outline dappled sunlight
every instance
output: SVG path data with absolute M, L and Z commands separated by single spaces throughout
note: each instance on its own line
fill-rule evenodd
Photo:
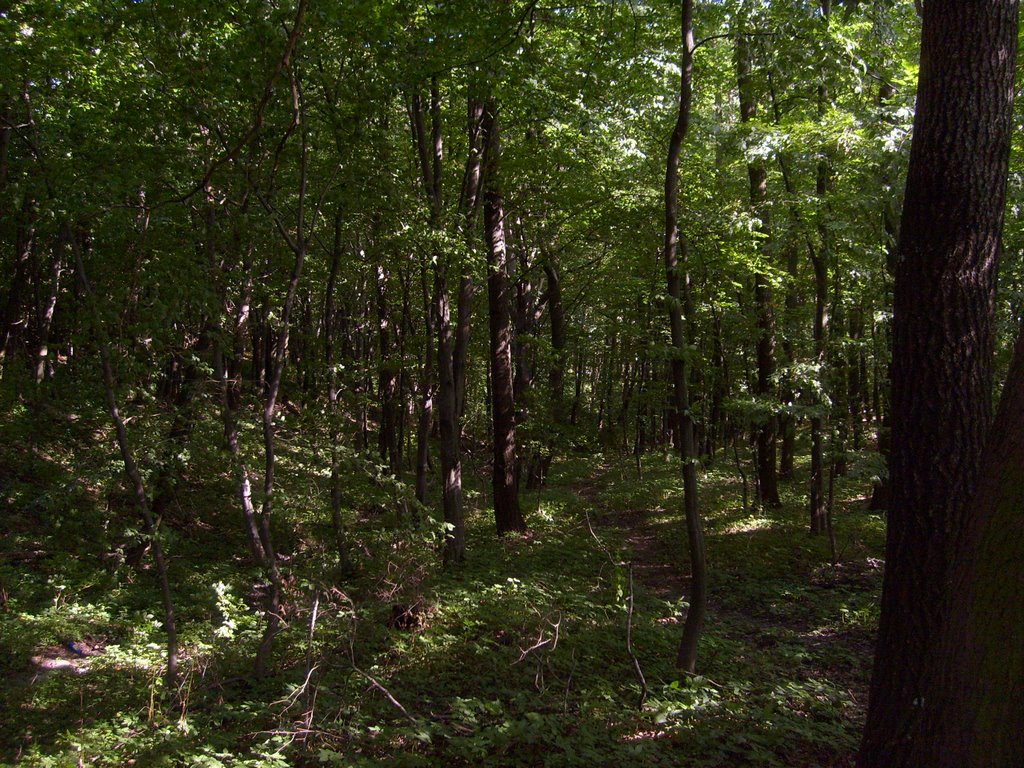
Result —
M 757 531 L 770 529 L 773 525 L 773 521 L 763 517 L 753 516 L 744 520 L 728 525 L 719 532 L 725 534 L 748 533 Z

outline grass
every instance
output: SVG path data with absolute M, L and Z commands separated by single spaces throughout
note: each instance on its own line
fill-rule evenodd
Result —
M 727 466 L 703 472 L 700 497 L 708 534 L 711 607 L 696 678 L 682 679 L 672 665 L 686 607 L 680 469 L 674 457 L 646 455 L 641 480 L 629 456 L 573 456 L 556 463 L 547 489 L 523 494 L 531 533 L 497 540 L 487 505 L 487 474 L 470 459 L 467 481 L 469 561 L 459 570 L 443 571 L 435 553 L 436 525 L 416 532 L 398 524 L 391 501 L 405 489 L 383 481 L 354 458 L 345 488 L 358 575 L 345 583 L 334 578 L 323 462 L 315 457 L 315 423 L 294 423 L 284 435 L 277 523 L 287 581 L 284 630 L 276 642 L 275 674 L 256 681 L 250 672 L 261 629 L 258 570 L 249 566 L 226 459 L 219 450 L 214 419 L 194 434 L 182 490 L 165 526 L 183 647 L 183 708 L 171 708 L 161 686 L 163 632 L 155 580 L 147 563 L 135 569 L 124 562 L 136 525 L 100 411 L 79 408 L 73 421 L 11 408 L 0 430 L 0 502 L 4 507 L 0 576 L 6 597 L 0 616 L 3 711 L 0 762 L 29 766 L 503 765 L 849 766 L 862 722 L 880 585 L 883 522 L 863 509 L 864 480 L 840 480 L 835 517 L 840 566 L 832 568 L 827 541 L 805 532 L 806 467 L 801 465 L 778 510 L 743 510 L 739 482 Z M 88 669 L 38 676 L 32 657 L 57 657 L 67 640 L 94 642 L 98 655 L 70 662 Z M 159 429 L 134 429 L 141 457 L 155 456 Z M 640 709 L 641 686 L 626 646 L 627 622 L 649 693 Z M 414 606 L 415 619 L 407 629 L 388 625 L 394 605 Z M 632 611 L 630 615 L 629 561 L 636 560 Z M 643 577 L 641 565 L 664 566 L 656 578 Z

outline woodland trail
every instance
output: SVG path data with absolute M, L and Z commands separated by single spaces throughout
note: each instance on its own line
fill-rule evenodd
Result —
M 845 626 L 825 620 L 820 611 L 847 610 L 841 606 L 856 596 L 871 594 L 880 587 L 880 562 L 852 551 L 837 567 L 804 563 L 785 573 L 774 573 L 763 582 L 756 565 L 738 560 L 724 550 L 731 534 L 713 521 L 706 523 L 709 548 L 718 552 L 706 631 L 712 645 L 704 644 L 703 666 L 715 667 L 715 644 L 729 645 L 736 659 L 766 667 L 786 663 L 791 675 L 849 702 L 845 714 L 854 733 L 861 729 L 874 633 L 856 624 Z M 666 512 L 657 502 L 654 508 L 631 505 L 616 509 L 607 497 L 612 467 L 603 464 L 571 486 L 587 510 L 591 533 L 602 547 L 607 547 L 602 532 L 619 546 L 608 552 L 621 566 L 630 565 L 636 587 L 665 602 L 663 613 L 648 618 L 658 624 L 681 624 L 680 610 L 689 593 L 685 534 L 681 519 L 666 521 Z M 853 750 L 840 755 L 824 744 L 817 748 L 788 754 L 794 766 L 824 765 L 833 768 L 850 768 L 853 764 Z M 751 538 L 752 552 L 758 549 L 765 539 Z M 800 533 L 792 533 L 794 546 L 798 546 Z M 647 610 L 660 610 L 647 603 Z
M 624 532 L 624 541 L 636 581 L 661 599 L 675 602 L 683 596 L 689 579 L 674 563 L 672 548 L 663 540 L 659 538 L 651 522 L 652 511 L 644 509 L 611 510 L 600 499 L 600 481 L 609 468 L 602 466 L 596 474 L 577 482 L 573 488 L 576 494 L 591 507 L 595 514 L 593 522 L 596 527 L 614 528 Z

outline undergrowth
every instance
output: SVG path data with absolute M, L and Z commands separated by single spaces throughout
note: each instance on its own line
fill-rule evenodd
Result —
M 148 557 L 131 560 L 140 535 L 102 413 L 82 405 L 70 419 L 11 406 L 1 427 L 0 660 L 3 675 L 0 762 L 29 766 L 429 766 L 606 766 L 633 765 L 739 766 L 848 766 L 862 721 L 880 578 L 883 522 L 865 511 L 863 479 L 841 480 L 835 518 L 839 563 L 831 564 L 828 542 L 805 531 L 805 467 L 788 487 L 780 510 L 742 509 L 740 485 L 731 467 L 714 465 L 701 478 L 701 502 L 708 534 L 712 605 L 695 678 L 682 677 L 672 666 L 686 608 L 684 575 L 669 598 L 632 572 L 628 531 L 608 516 L 630 509 L 658 543 L 644 553 L 686 570 L 678 460 L 657 453 L 644 457 L 642 479 L 626 456 L 572 456 L 557 463 L 545 490 L 523 493 L 530 533 L 501 539 L 493 536 L 485 471 L 467 472 L 468 561 L 462 568 L 442 570 L 436 548 L 439 524 L 428 520 L 415 529 L 395 502 L 410 491 L 353 453 L 347 466 L 346 510 L 358 572 L 347 580 L 336 575 L 321 438 L 313 417 L 282 428 L 281 495 L 276 522 L 286 583 L 284 629 L 276 641 L 275 673 L 255 680 L 251 662 L 262 631 L 260 571 L 248 563 L 228 462 L 218 447 L 216 420 L 197 424 L 177 499 L 163 524 L 183 647 L 180 707 L 162 690 L 163 635 L 156 582 Z M 157 455 L 159 428 L 135 431 L 143 460 Z M 68 642 L 91 649 L 83 659 L 67 653 Z M 259 437 L 249 433 L 246 450 L 257 451 Z M 627 648 L 628 629 L 642 680 Z

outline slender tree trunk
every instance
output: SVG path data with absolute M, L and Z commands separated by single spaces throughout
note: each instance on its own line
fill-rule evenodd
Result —
M 822 389 L 827 389 L 827 347 L 829 320 L 827 305 L 828 299 L 828 265 L 832 255 L 831 234 L 827 220 L 827 200 L 831 166 L 826 149 L 822 148 L 817 166 L 816 193 L 821 211 L 818 228 L 820 240 L 819 249 L 810 249 L 815 288 L 815 309 L 813 329 L 814 353 Z M 824 444 L 825 405 L 819 396 L 815 405 L 815 411 L 811 418 L 811 469 L 809 494 L 810 528 L 813 534 L 825 533 L 827 529 Z M 828 89 L 823 72 L 818 89 L 818 119 L 823 122 L 827 109 Z M 824 25 L 828 27 L 831 11 L 831 0 L 822 0 L 820 4 Z
M 788 280 L 785 299 L 785 335 L 782 345 L 787 371 L 784 380 L 783 404 L 788 409 L 780 420 L 780 430 L 782 434 L 779 470 L 780 479 L 793 479 L 796 450 L 797 419 L 793 412 L 797 397 L 795 377 L 792 371 L 796 361 L 796 347 L 793 340 L 797 333 L 796 318 L 799 308 L 798 275 L 798 254 L 796 242 L 789 242 L 786 248 L 786 257 Z
M 756 393 L 764 406 L 774 391 L 773 380 L 775 369 L 775 326 L 771 287 L 766 272 L 762 267 L 754 274 L 754 290 L 758 332 Z M 756 430 L 756 463 L 762 503 L 775 507 L 780 506 L 777 469 L 777 416 L 772 413 L 759 418 Z M 767 261 L 767 242 L 771 232 L 767 204 L 767 173 L 763 160 L 748 162 L 749 195 L 751 206 L 759 219 L 758 232 L 761 244 L 761 261 Z M 748 40 L 743 33 L 736 38 L 736 60 L 741 122 L 749 125 L 757 113 L 757 100 L 751 79 L 752 57 Z
M 166 561 L 157 522 L 152 513 L 142 477 L 135 460 L 130 444 L 125 423 L 118 407 L 109 340 L 105 325 L 99 315 L 95 293 L 87 275 L 81 246 L 76 235 L 72 233 L 71 244 L 75 257 L 79 278 L 89 300 L 97 336 L 105 395 L 126 473 L 132 485 L 143 526 L 144 533 L 151 543 L 164 613 L 164 626 L 167 638 L 167 666 L 165 674 L 165 684 L 170 697 L 178 698 L 177 683 L 178 648 L 175 611 Z
M 441 128 L 440 105 L 436 79 L 431 87 L 431 133 L 428 141 L 422 98 L 418 92 L 413 96 L 410 113 L 413 136 L 420 162 L 421 181 L 429 204 L 431 226 L 436 232 L 441 226 L 443 141 Z M 429 293 L 427 275 L 427 265 L 425 259 L 421 266 L 421 284 L 424 312 L 424 347 L 420 389 L 421 406 L 417 432 L 416 488 L 416 499 L 421 504 L 425 503 L 429 470 L 429 439 L 433 418 L 434 396 L 434 331 L 437 314 Z M 436 269 L 444 269 L 445 254 L 435 249 L 432 257 Z
M 574 374 L 574 392 L 572 404 L 570 412 L 570 424 L 575 427 L 579 422 L 579 413 L 582 402 L 583 386 L 586 374 L 585 361 L 585 355 L 582 346 L 577 352 L 575 357 Z
M 240 447 L 237 419 L 237 413 L 242 401 L 242 355 L 252 302 L 253 282 L 251 253 L 244 250 L 240 225 L 235 225 L 233 240 L 236 259 L 243 269 L 242 290 L 236 302 L 229 301 L 225 270 L 217 262 L 214 247 L 214 223 L 215 211 L 213 201 L 208 199 L 206 208 L 207 254 L 213 282 L 225 284 L 221 300 L 224 318 L 232 318 L 232 328 L 227 337 L 232 343 L 231 349 L 226 355 L 218 333 L 214 337 L 214 367 L 219 385 L 224 441 L 230 454 L 237 481 L 238 494 L 251 555 L 255 563 L 264 563 L 265 554 L 259 531 L 259 526 L 252 498 L 252 483 L 248 467 Z M 240 212 L 244 215 L 248 207 L 247 201 Z
M 27 272 L 36 237 L 35 226 L 36 213 L 34 201 L 27 194 L 23 201 L 21 214 L 16 228 L 15 245 L 15 262 L 10 287 L 8 291 L 0 322 L 0 363 L 4 363 L 7 356 L 12 353 L 22 319 L 23 290 L 28 282 Z
M 276 463 L 275 446 L 276 427 L 275 423 L 276 407 L 286 362 L 291 323 L 306 256 L 312 236 L 317 215 L 311 216 L 307 231 L 306 205 L 308 176 L 308 130 L 303 119 L 303 101 L 295 71 L 289 71 L 289 78 L 294 105 L 293 128 L 300 128 L 301 147 L 294 234 L 285 226 L 279 213 L 256 187 L 254 191 L 266 211 L 273 219 L 278 232 L 295 257 L 286 293 L 281 309 L 281 329 L 277 339 L 271 364 L 262 416 L 265 460 L 262 509 L 260 516 L 260 533 L 265 555 L 264 561 L 270 585 L 265 611 L 266 625 L 255 659 L 255 672 L 257 677 L 262 677 L 266 670 L 275 638 L 280 628 L 281 620 L 282 579 L 272 538 L 271 526 L 275 488 L 274 484 Z M 296 33 L 302 23 L 305 5 L 300 1 L 295 24 Z
M 671 365 L 673 388 L 673 422 L 683 466 L 684 504 L 691 568 L 691 589 L 690 602 L 676 661 L 678 667 L 689 673 L 695 673 L 698 646 L 705 618 L 707 603 L 706 568 L 702 523 L 697 504 L 697 461 L 689 399 L 687 366 L 683 356 L 686 343 L 684 330 L 682 286 L 684 269 L 679 260 L 680 240 L 678 212 L 679 164 L 683 141 L 688 131 L 692 98 L 692 75 L 694 42 L 692 22 L 693 16 L 692 0 L 681 0 L 682 61 L 677 120 L 669 142 L 664 197 L 665 209 L 664 257 L 668 289 L 668 307 L 674 356 Z
M 515 407 L 513 386 L 511 309 L 505 220 L 498 175 L 500 151 L 496 100 L 489 99 L 485 108 L 483 131 L 486 138 L 483 191 L 484 234 L 487 247 L 489 319 L 491 360 L 494 461 L 492 481 L 496 527 L 499 535 L 514 531 L 525 531 L 526 525 L 519 504 L 516 456 Z
M 400 472 L 400 466 L 398 442 L 398 425 L 401 407 L 398 389 L 398 377 L 395 365 L 392 359 L 393 351 L 392 319 L 387 300 L 387 287 L 389 275 L 383 265 L 378 265 L 376 277 L 376 302 L 379 352 L 378 391 L 380 402 L 380 411 L 379 450 L 382 461 L 386 462 L 391 473 L 397 476 Z
M 848 407 L 850 422 L 850 433 L 853 450 L 858 451 L 863 448 L 864 438 L 864 418 L 866 401 L 864 387 L 866 379 L 866 357 L 863 350 L 864 330 L 865 325 L 863 305 L 861 302 L 851 310 L 849 322 L 851 349 L 847 352 L 846 365 L 848 379 L 847 386 Z
M 467 102 L 467 132 L 469 149 L 460 193 L 459 208 L 463 221 L 464 235 L 469 245 L 473 242 L 474 221 L 477 215 L 482 171 L 482 150 L 484 103 L 475 91 L 477 86 L 471 82 Z M 472 300 L 475 293 L 475 287 L 467 264 L 463 263 L 461 267 L 456 307 L 457 321 L 453 350 L 453 365 L 456 411 L 459 420 L 465 416 L 467 360 L 471 326 Z
M 331 518 L 340 573 L 344 577 L 352 573 L 354 569 L 348 544 L 348 537 L 343 514 L 341 451 L 341 417 L 339 406 L 340 389 L 335 358 L 335 340 L 336 318 L 335 296 L 341 257 L 342 215 L 337 212 L 334 222 L 334 234 L 329 275 L 326 287 L 323 324 L 325 363 L 327 371 L 328 420 L 331 448 Z
M 548 376 L 549 395 L 551 404 L 550 416 L 552 428 L 548 436 L 545 453 L 541 460 L 538 479 L 540 485 L 545 484 L 549 470 L 559 445 L 564 436 L 568 422 L 565 404 L 565 379 L 567 360 L 567 332 L 559 266 L 554 255 L 546 251 L 544 255 L 544 267 L 547 283 L 547 303 L 549 312 L 552 355 Z
M 898 249 L 894 295 L 891 486 L 882 607 L 867 723 L 858 763 L 863 768 L 920 766 L 913 734 L 935 738 L 920 727 L 943 688 L 928 668 L 948 616 L 952 633 L 973 619 L 948 613 L 953 565 L 977 554 L 963 549 L 965 532 L 979 515 L 973 505 L 990 418 L 996 277 L 1003 221 L 1011 130 L 1018 9 L 1016 0 L 963 3 L 952 0 L 930 0 L 924 5 L 918 99 Z M 989 720 L 977 721 L 971 765 L 1020 766 L 1020 730 L 1008 735 L 1017 745 L 1000 753 L 984 734 L 1006 722 L 995 703 Z M 967 640 L 966 655 L 987 672 L 1010 673 L 1020 658 L 1019 623 L 1016 635 L 1004 636 L 1016 655 L 989 654 L 991 634 Z M 976 579 L 963 567 L 960 583 L 991 598 L 1019 564 L 1002 559 L 977 562 Z M 1005 516 L 1003 490 L 987 484 L 982 496 L 986 518 L 996 509 Z M 1007 530 L 986 530 L 983 548 L 989 555 L 998 553 L 998 537 L 1018 540 L 1016 523 Z M 1013 702 L 1019 722 L 1020 701 L 1007 689 L 993 689 L 984 695 Z M 955 602 L 969 616 L 984 608 L 964 604 L 962 594 Z M 1000 615 L 1020 617 L 1019 609 L 1000 604 Z M 1020 471 L 1010 471 L 1001 482 L 1018 483 Z M 1002 618 L 984 618 L 979 625 L 993 627 Z M 973 680 L 965 699 L 977 701 Z
M 52 253 L 50 286 L 45 304 L 40 313 L 37 334 L 38 338 L 35 369 L 35 381 L 37 385 L 41 385 L 48 375 L 53 375 L 52 359 L 49 355 L 49 339 L 61 286 L 61 281 L 64 269 L 64 254 L 70 240 L 73 235 L 70 226 L 65 225 L 61 229 Z

